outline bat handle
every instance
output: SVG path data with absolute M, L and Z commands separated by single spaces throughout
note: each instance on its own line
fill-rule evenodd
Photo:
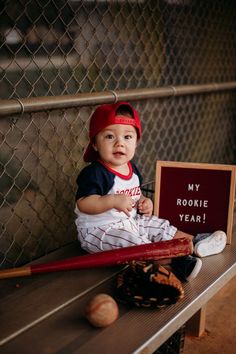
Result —
M 31 268 L 29 267 L 21 267 L 19 268 L 15 268 L 3 270 L 0 271 L 0 279 L 3 279 L 17 277 L 30 276 L 31 274 Z

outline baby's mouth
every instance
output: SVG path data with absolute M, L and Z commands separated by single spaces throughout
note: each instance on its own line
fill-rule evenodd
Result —
M 114 155 L 117 156 L 121 156 L 125 155 L 125 153 L 118 151 L 119 152 L 115 152 Z

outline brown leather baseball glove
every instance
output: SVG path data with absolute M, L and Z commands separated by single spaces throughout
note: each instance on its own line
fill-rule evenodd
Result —
M 153 262 L 137 261 L 132 261 L 130 265 L 117 276 L 116 291 L 116 297 L 118 301 L 139 307 L 152 307 L 160 308 L 175 303 L 180 299 L 184 297 L 184 290 L 180 281 L 174 274 L 162 266 Z

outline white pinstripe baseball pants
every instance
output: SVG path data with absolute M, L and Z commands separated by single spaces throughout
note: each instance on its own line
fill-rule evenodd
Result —
M 138 215 L 135 219 L 131 218 L 119 221 L 111 224 L 90 228 L 78 228 L 78 237 L 83 249 L 91 253 L 125 247 L 167 240 L 171 240 L 174 236 L 177 230 L 177 228 L 171 225 L 168 220 L 162 219 L 155 216 L 149 217 Z

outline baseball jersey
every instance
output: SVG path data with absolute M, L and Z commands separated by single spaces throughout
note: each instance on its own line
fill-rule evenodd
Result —
M 82 170 L 77 179 L 77 183 L 78 187 L 76 195 L 76 201 L 82 197 L 93 195 L 99 195 L 103 196 L 109 194 L 124 194 L 130 196 L 133 201 L 133 207 L 130 213 L 132 218 L 137 215 L 137 203 L 141 196 L 141 190 L 140 186 L 142 183 L 142 178 L 137 168 L 133 162 L 128 162 L 129 170 L 129 175 L 123 175 L 113 170 L 101 162 L 98 161 L 93 162 Z M 113 208 L 105 212 L 99 214 L 91 215 L 82 213 L 76 205 L 75 212 L 77 216 L 76 222 L 77 228 L 88 228 L 96 226 L 100 226 L 113 223 L 120 220 L 129 218 L 126 214 Z

